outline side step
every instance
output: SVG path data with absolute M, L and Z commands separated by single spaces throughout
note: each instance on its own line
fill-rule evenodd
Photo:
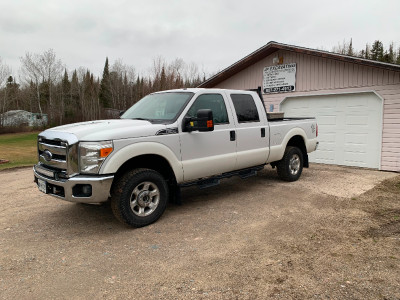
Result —
M 257 170 L 252 169 L 247 171 L 241 172 L 239 172 L 239 176 L 241 179 L 245 179 L 249 177 L 256 176 L 257 174 Z
M 261 165 L 250 168 L 238 170 L 236 171 L 228 172 L 208 178 L 196 180 L 191 182 L 185 183 L 178 185 L 181 187 L 187 187 L 191 186 L 196 185 L 201 189 L 203 189 L 218 185 L 220 184 L 220 180 L 225 178 L 229 178 L 234 176 L 238 176 L 242 179 L 257 175 L 257 171 L 259 171 L 263 169 L 265 165 L 264 163 L 263 165 Z
M 203 189 L 218 185 L 220 184 L 220 179 L 212 178 L 210 179 L 208 179 L 200 181 L 197 184 L 200 189 Z

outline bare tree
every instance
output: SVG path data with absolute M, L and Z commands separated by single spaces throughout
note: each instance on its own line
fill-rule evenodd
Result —
M 40 114 L 43 114 L 41 103 L 40 84 L 43 80 L 42 72 L 40 66 L 40 54 L 33 54 L 26 52 L 25 56 L 20 58 L 21 64 L 21 76 L 25 81 L 25 83 L 35 89 L 35 93 L 38 106 Z
M 1 88 L 4 87 L 3 96 L 2 94 L 1 112 L 4 114 L 6 106 L 7 100 L 7 96 L 6 79 L 10 76 L 11 72 L 11 69 L 7 64 L 3 63 L 1 57 L 0 58 L 0 90 L 1 92 Z M 0 121 L 0 125 L 3 126 L 3 118 L 1 118 Z
M 2 62 L 2 58 L 0 56 L 0 89 L 6 81 L 6 78 L 11 75 L 11 68 L 6 64 Z
M 333 47 L 332 49 L 332 53 L 333 52 L 340 54 L 346 55 L 348 51 L 348 49 L 349 43 L 345 42 L 347 41 L 345 40 L 344 39 L 342 43 L 338 43 L 338 45 Z
M 49 99 L 49 115 L 51 121 L 57 108 L 53 105 L 54 100 L 53 99 L 53 90 L 55 83 L 61 79 L 62 73 L 64 67 L 60 59 L 56 59 L 56 55 L 53 49 L 49 49 L 43 53 L 40 57 L 39 62 L 39 68 L 41 69 L 42 77 L 47 83 L 48 87 Z
M 126 109 L 128 106 L 133 104 L 133 97 L 134 99 L 133 90 L 133 86 L 136 79 L 136 72 L 134 67 L 127 65 L 123 63 L 122 59 L 117 59 L 111 67 L 110 78 L 110 84 L 112 97 L 113 107 L 119 109 Z
M 24 57 L 20 57 L 22 76 L 27 84 L 29 84 L 35 89 L 38 106 L 40 113 L 43 113 L 41 102 L 43 100 L 48 100 L 48 106 L 47 110 L 49 114 L 50 121 L 52 121 L 54 115 L 57 110 L 53 102 L 53 92 L 57 83 L 61 78 L 63 73 L 62 72 L 64 68 L 62 64 L 61 60 L 57 59 L 53 49 L 49 49 L 42 54 L 32 53 L 27 52 Z M 47 89 L 48 99 L 43 99 L 41 92 L 41 88 Z
M 21 63 L 21 67 L 22 77 L 28 85 L 35 89 L 36 98 L 40 114 L 43 114 L 41 103 L 40 83 L 44 80 L 42 69 L 40 65 L 40 54 L 34 54 L 27 52 L 24 57 L 20 58 Z

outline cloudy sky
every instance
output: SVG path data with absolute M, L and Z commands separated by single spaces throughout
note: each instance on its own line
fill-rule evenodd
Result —
M 139 73 L 146 74 L 154 58 L 161 55 L 168 61 L 181 57 L 187 63 L 194 62 L 207 74 L 216 72 L 228 66 L 269 42 L 273 41 L 306 47 L 330 50 L 340 42 L 353 40 L 353 46 L 359 50 L 379 38 L 386 47 L 393 41 L 396 47 L 400 47 L 400 0 L 356 0 L 316 1 L 300 0 L 273 1 L 231 0 L 227 1 L 189 0 L 145 0 L 137 1 L 111 0 L 105 1 L 71 0 L 67 1 L 51 0 L 0 0 L 0 56 L 3 62 L 12 67 L 13 72 L 16 76 L 20 67 L 19 58 L 27 52 L 39 53 L 52 48 L 70 71 L 81 66 L 89 69 L 96 75 L 101 76 L 104 65 L 105 57 L 109 57 L 111 63 L 117 59 L 122 59 L 125 64 L 134 66 Z

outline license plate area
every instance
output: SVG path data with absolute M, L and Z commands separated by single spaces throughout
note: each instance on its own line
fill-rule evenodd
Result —
M 43 180 L 38 178 L 38 185 L 39 191 L 43 192 L 43 193 L 47 194 L 47 182 Z

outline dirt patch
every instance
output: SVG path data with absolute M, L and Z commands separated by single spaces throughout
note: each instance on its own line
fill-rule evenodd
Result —
M 357 200 L 365 201 L 364 207 L 365 211 L 369 213 L 371 217 L 376 223 L 367 230 L 365 234 L 373 238 L 386 237 L 394 237 L 392 238 L 400 237 L 400 181 L 396 179 L 387 180 L 372 190 L 366 195 Z
M 300 181 L 296 182 L 298 186 L 317 193 L 334 196 L 350 198 L 358 196 L 375 187 L 375 185 L 386 179 L 392 178 L 396 176 L 396 173 L 390 172 L 385 172 L 361 168 L 337 166 L 326 165 L 322 164 L 311 164 L 312 172 L 305 172 L 305 174 Z M 267 173 L 270 168 L 266 168 Z
M 82 205 L 64 202 L 40 193 L 34 185 L 31 169 L 0 172 L 0 297 L 6 299 L 39 299 L 43 298 L 94 299 L 323 299 L 400 299 L 400 239 L 397 216 L 400 206 L 400 178 L 398 174 L 348 168 L 312 165 L 297 182 L 289 183 L 279 181 L 274 170 L 267 168 L 257 176 L 244 180 L 234 178 L 222 181 L 220 186 L 205 190 L 190 188 L 183 190 L 183 206 L 170 205 L 164 215 L 156 224 L 140 229 L 130 229 L 117 222 L 107 206 Z

